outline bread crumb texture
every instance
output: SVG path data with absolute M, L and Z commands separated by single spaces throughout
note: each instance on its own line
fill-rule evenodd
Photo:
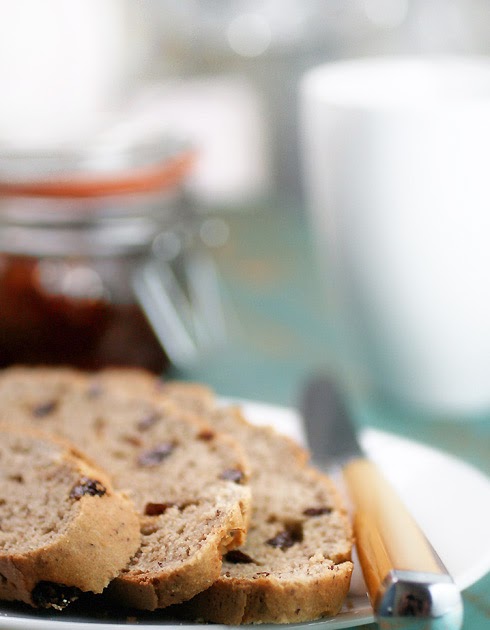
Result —
M 27 368 L 17 367 L 0 372 L 0 421 L 28 428 L 36 427 L 51 435 L 61 436 L 77 445 L 93 462 L 106 470 L 116 488 L 131 499 L 138 513 L 142 543 L 131 561 L 110 585 L 108 593 L 124 606 L 153 610 L 186 600 L 208 587 L 219 577 L 223 554 L 244 542 L 249 519 L 250 503 L 249 473 L 246 457 L 236 440 L 209 428 L 192 409 L 185 409 L 165 394 L 160 381 L 138 370 L 110 370 L 96 374 L 87 374 L 66 368 Z
M 227 407 L 221 410 L 208 393 L 190 387 L 190 394 L 194 396 L 193 409 L 200 403 L 201 411 L 210 425 L 217 430 L 225 431 L 243 445 L 250 462 L 253 509 L 246 544 L 226 555 L 220 577 L 208 590 L 199 594 L 182 608 L 185 615 L 219 623 L 235 624 L 248 623 L 287 623 L 305 621 L 338 614 L 349 590 L 353 566 L 351 561 L 352 531 L 348 516 L 333 482 L 308 464 L 308 453 L 291 440 L 270 428 L 252 425 L 243 418 L 239 409 Z M 184 385 L 179 385 L 177 395 L 182 402 Z M 168 395 L 173 396 L 169 386 Z
M 72 441 L 113 479 L 116 490 L 129 497 L 137 510 L 142 544 L 106 590 L 114 601 L 124 606 L 150 610 L 176 604 L 171 612 L 182 617 L 227 624 L 304 622 L 338 614 L 347 594 L 351 577 L 352 531 L 346 512 L 332 481 L 309 465 L 307 452 L 291 440 L 266 427 L 249 424 L 235 407 L 222 407 L 208 388 L 197 384 L 163 382 L 139 370 L 116 369 L 88 375 L 71 369 L 13 368 L 0 373 L 0 422 L 43 431 Z M 21 522 L 29 521 L 29 538 L 46 543 L 70 525 L 70 516 L 60 500 L 39 495 L 34 505 L 48 505 L 52 515 L 32 517 L 29 505 L 10 507 L 4 512 L 10 536 L 2 533 L 4 546 L 13 545 Z M 7 498 L 15 496 L 15 476 L 23 471 L 10 465 L 8 469 L 14 471 L 5 493 Z M 35 480 L 33 490 L 41 485 Z
M 140 540 L 139 523 L 133 504 L 123 495 L 114 491 L 111 483 L 105 473 L 93 466 L 75 449 L 66 443 L 46 436 L 36 431 L 17 429 L 1 426 L 0 431 L 0 599 L 20 600 L 35 606 L 63 608 L 59 592 L 61 588 L 72 587 L 69 599 L 75 599 L 77 591 L 101 592 L 108 584 L 127 564 L 139 547 Z

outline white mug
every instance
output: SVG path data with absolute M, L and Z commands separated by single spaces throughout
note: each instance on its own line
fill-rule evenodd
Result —
M 490 57 L 420 57 L 385 57 L 334 62 L 309 70 L 300 84 L 301 120 L 305 185 L 313 230 L 325 275 L 328 308 L 339 339 L 341 366 L 367 381 L 374 391 L 414 409 L 458 416 L 490 411 Z

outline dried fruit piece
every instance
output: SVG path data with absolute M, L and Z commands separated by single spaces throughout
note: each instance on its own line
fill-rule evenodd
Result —
M 164 513 L 168 509 L 172 507 L 177 507 L 179 511 L 183 511 L 188 507 L 198 505 L 198 501 L 191 500 L 189 501 L 184 501 L 179 503 L 175 502 L 153 503 L 150 502 L 146 504 L 145 509 L 145 515 L 150 516 L 157 516 Z
M 56 408 L 59 403 L 55 400 L 50 400 L 39 404 L 33 408 L 32 412 L 35 417 L 40 418 L 44 417 L 52 413 Z
M 172 502 L 162 503 L 152 503 L 150 502 L 146 504 L 144 513 L 148 516 L 157 516 L 163 514 L 168 508 L 176 506 L 176 503 Z
M 236 483 L 240 483 L 244 478 L 244 474 L 242 470 L 236 469 L 227 469 L 220 475 L 220 479 L 232 481 Z
M 290 547 L 294 545 L 294 541 L 290 533 L 286 530 L 279 533 L 274 537 L 266 541 L 266 545 L 267 544 L 273 547 L 277 547 L 283 550 Z
M 236 550 L 229 551 L 225 556 L 226 561 L 236 564 L 246 564 L 255 562 L 250 556 L 238 549 L 234 549 Z
M 172 453 L 175 447 L 174 443 L 163 443 L 150 450 L 144 451 L 138 458 L 138 465 L 143 466 L 154 466 L 159 464 L 167 457 Z
M 161 415 L 156 411 L 152 411 L 146 415 L 138 422 L 137 427 L 138 430 L 143 432 L 149 429 L 154 425 L 161 419 Z
M 76 485 L 72 489 L 70 493 L 70 498 L 78 500 L 84 495 L 95 496 L 103 496 L 106 492 L 106 488 L 100 481 L 86 477 L 82 477 Z
M 34 605 L 41 608 L 53 608 L 57 610 L 62 610 L 72 602 L 78 599 L 81 594 L 80 589 L 47 581 L 40 581 L 36 585 L 31 594 Z
M 215 437 L 216 433 L 209 429 L 205 429 L 198 433 L 197 438 L 204 441 L 208 441 L 212 440 Z
M 123 441 L 135 447 L 141 447 L 143 443 L 141 439 L 137 436 L 131 435 L 125 435 L 121 437 Z
M 303 540 L 303 530 L 301 522 L 291 522 L 285 524 L 285 529 L 272 538 L 266 541 L 266 544 L 284 550 Z
M 327 514 L 330 514 L 333 510 L 333 508 L 326 506 L 322 507 L 316 507 L 308 508 L 303 511 L 303 515 L 311 517 L 319 516 Z

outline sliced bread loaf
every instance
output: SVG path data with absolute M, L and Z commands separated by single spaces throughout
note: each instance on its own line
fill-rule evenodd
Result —
M 0 599 L 19 600 L 37 607 L 63 608 L 82 591 L 100 592 L 127 564 L 140 545 L 139 521 L 134 507 L 124 495 L 114 491 L 107 475 L 90 463 L 83 455 L 70 445 L 35 432 L 0 427 Z
M 159 381 L 140 373 L 134 376 L 135 387 L 147 394 L 157 389 L 180 408 L 197 413 L 217 430 L 226 432 L 244 446 L 250 464 L 253 507 L 251 523 L 246 544 L 226 555 L 220 578 L 206 591 L 199 594 L 180 608 L 180 613 L 209 621 L 231 624 L 250 623 L 285 623 L 306 621 L 337 614 L 348 593 L 353 566 L 350 561 L 352 545 L 352 530 L 344 508 L 332 481 L 308 464 L 309 454 L 294 442 L 267 427 L 258 427 L 247 422 L 237 408 L 219 406 L 212 391 L 201 384 Z M 101 379 L 120 381 L 116 371 L 105 371 Z
M 0 421 L 41 428 L 47 432 L 68 438 L 109 472 L 116 487 L 127 492 L 139 511 L 142 538 L 141 547 L 128 566 L 110 585 L 110 591 L 123 605 L 152 610 L 184 601 L 212 584 L 220 575 L 222 554 L 243 543 L 248 523 L 250 491 L 247 485 L 248 470 L 245 456 L 235 440 L 212 429 L 158 391 L 159 387 L 153 378 L 137 371 L 117 370 L 90 376 L 70 369 L 13 368 L 0 373 Z
M 211 425 L 221 431 L 226 431 L 244 445 L 250 461 L 253 508 L 250 527 L 246 543 L 239 549 L 229 552 L 224 560 L 220 577 L 208 590 L 197 595 L 181 609 L 185 615 L 210 621 L 235 625 L 243 623 L 284 623 L 308 621 L 338 613 L 348 592 L 353 565 L 350 561 L 352 544 L 351 526 L 331 480 L 308 465 L 306 452 L 289 439 L 278 434 L 270 428 L 251 425 L 243 419 L 237 408 L 210 409 L 210 397 L 199 388 L 180 386 L 173 392 L 181 396 L 184 389 L 195 396 L 192 406 L 199 405 L 206 414 Z

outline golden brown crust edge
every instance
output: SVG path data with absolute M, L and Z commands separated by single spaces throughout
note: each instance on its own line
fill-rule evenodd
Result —
M 81 497 L 80 502 L 80 513 L 62 538 L 47 548 L 38 549 L 32 552 L 0 558 L 0 572 L 6 579 L 5 588 L 0 590 L 2 599 L 17 600 L 33 605 L 32 592 L 37 583 L 45 581 L 77 588 L 82 591 L 101 592 L 129 561 L 139 547 L 140 541 L 138 520 L 128 499 L 123 498 L 119 501 L 104 504 L 104 519 L 100 518 L 100 497 Z
M 173 570 L 171 576 L 158 576 L 153 574 L 148 578 L 130 572 L 114 579 L 108 587 L 108 594 L 113 601 L 124 602 L 124 606 L 147 610 L 153 610 L 184 602 L 214 584 L 220 575 L 222 564 L 222 555 L 243 543 L 246 535 L 244 524 L 248 523 L 249 505 L 250 496 L 245 492 L 243 499 L 230 514 L 227 521 L 216 534 L 213 541 L 208 540 L 206 545 L 202 547 L 201 553 L 195 556 L 193 562 L 185 564 L 179 569 Z
M 102 497 L 85 495 L 78 500 L 78 513 L 66 531 L 49 545 L 21 553 L 0 554 L 0 573 L 3 577 L 0 583 L 0 598 L 6 600 L 18 600 L 33 605 L 32 592 L 37 583 L 45 581 L 77 588 L 82 591 L 101 592 L 109 583 L 128 563 L 140 546 L 140 536 L 139 519 L 132 503 L 125 495 L 114 491 L 107 475 L 100 469 L 91 465 L 85 457 L 67 441 L 46 436 L 37 431 L 26 431 L 9 428 L 8 430 L 20 434 L 24 433 L 32 438 L 44 439 L 55 443 L 63 449 L 60 459 L 76 467 L 81 477 L 96 479 L 104 485 L 106 492 Z
M 353 566 L 351 562 L 344 562 L 326 569 L 324 575 L 285 581 L 278 579 L 235 580 L 229 585 L 222 578 L 204 593 L 200 594 L 180 607 L 180 613 L 187 617 L 194 618 L 200 617 L 212 622 L 235 625 L 250 623 L 289 623 L 311 621 L 321 618 L 334 616 L 339 613 L 349 589 Z
M 249 623 L 292 623 L 309 621 L 338 614 L 349 591 L 353 565 L 350 559 L 352 541 L 348 542 L 352 534 L 348 517 L 333 480 L 309 465 L 309 453 L 290 438 L 278 434 L 268 426 L 252 426 L 254 431 L 280 442 L 281 448 L 288 454 L 287 461 L 307 471 L 313 481 L 317 479 L 329 487 L 332 505 L 345 522 L 346 549 L 331 557 L 335 564 L 326 564 L 323 572 L 312 575 L 294 575 L 294 571 L 281 576 L 271 573 L 263 577 L 256 575 L 251 579 L 223 574 L 210 588 L 183 605 L 177 613 L 189 618 L 234 625 Z M 238 427 L 251 427 L 237 407 L 214 411 L 219 416 L 222 412 Z
M 120 600 L 124 605 L 147 609 L 165 606 L 191 597 L 201 590 L 207 588 L 219 577 L 222 560 L 222 547 L 225 552 L 243 543 L 248 526 L 250 511 L 250 490 L 244 486 L 240 491 L 227 520 L 215 542 L 211 544 L 207 543 L 205 566 L 196 568 L 193 576 L 191 569 L 185 568 L 176 572 L 175 576 L 163 577 L 163 581 L 159 583 L 159 576 L 154 574 L 148 579 L 125 573 L 116 580 L 112 591 L 122 593 Z M 4 372 L 5 377 L 22 380 L 29 378 L 35 372 L 40 380 L 51 384 L 54 380 L 62 389 L 73 381 L 84 389 L 88 383 L 95 387 L 108 387 L 122 396 L 140 396 L 147 400 L 164 401 L 165 406 L 174 407 L 179 410 L 179 415 L 202 431 L 210 428 L 200 417 L 199 410 L 193 407 L 181 409 L 180 405 L 176 406 L 171 397 L 162 396 L 165 385 L 157 378 L 141 370 L 126 369 L 109 369 L 94 373 L 84 373 L 68 368 L 32 368 L 16 367 Z M 225 434 L 220 434 L 221 441 L 229 442 L 230 446 L 236 447 L 236 441 Z M 240 466 L 244 473 L 244 481 L 247 481 L 249 474 L 247 463 L 244 458 Z M 189 583 L 187 590 L 182 584 L 186 579 Z M 169 596 L 166 595 L 166 584 L 169 584 Z M 207 388 L 203 386 L 201 392 L 208 392 Z M 126 582 L 125 587 L 120 584 Z

